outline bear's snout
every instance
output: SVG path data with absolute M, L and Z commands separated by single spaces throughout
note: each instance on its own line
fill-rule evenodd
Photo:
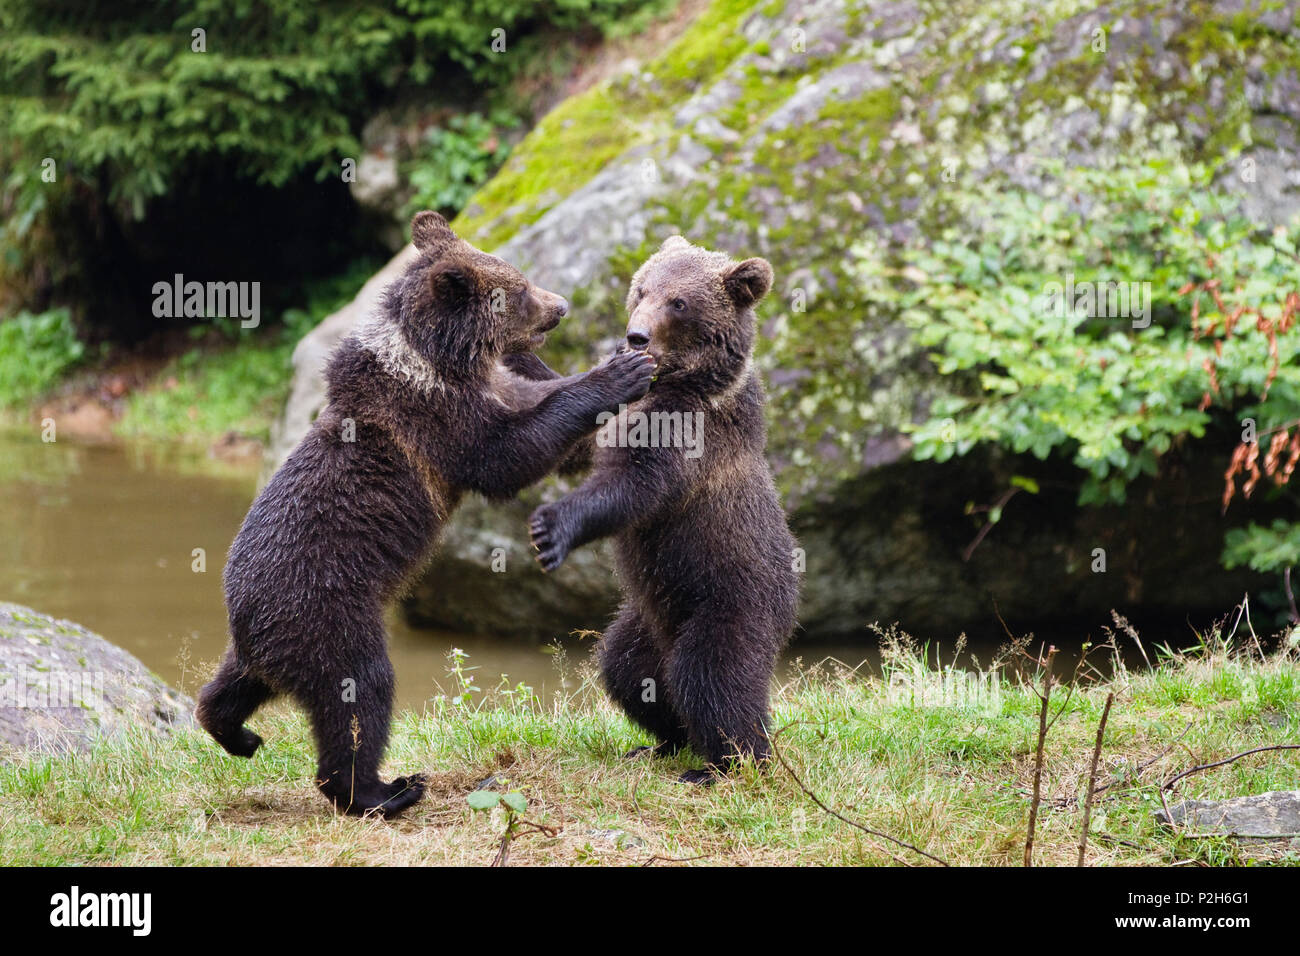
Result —
M 634 329 L 629 328 L 626 334 L 626 339 L 630 348 L 638 350 L 644 349 L 650 344 L 650 334 L 648 330 Z
M 530 321 L 534 322 L 533 331 L 539 334 L 543 334 L 554 329 L 569 310 L 569 303 L 561 296 L 543 289 L 534 287 L 531 291 L 528 313 Z

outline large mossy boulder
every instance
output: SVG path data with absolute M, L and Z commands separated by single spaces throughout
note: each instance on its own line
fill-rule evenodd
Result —
M 716 0 L 669 50 L 559 105 L 543 119 L 454 224 L 462 236 L 520 266 L 536 283 L 570 296 L 575 307 L 543 355 L 566 372 L 586 367 L 622 334 L 625 287 L 637 264 L 674 232 L 739 256 L 766 255 L 778 278 L 762 310 L 758 361 L 769 389 L 769 457 L 807 559 L 801 625 L 807 634 L 845 634 L 872 620 L 896 621 L 921 632 L 965 629 L 993 619 L 993 602 L 1016 624 L 1098 618 L 1114 606 L 1134 612 L 1218 611 L 1240 598 L 1246 579 L 1218 567 L 1223 528 L 1216 505 L 1225 459 L 1204 454 L 1131 487 L 1125 506 L 1079 509 L 1079 477 L 1065 461 L 1039 495 L 1023 496 L 967 560 L 964 555 L 980 527 L 965 505 L 993 500 L 1018 468 L 1014 456 L 980 452 L 942 464 L 914 461 L 903 425 L 921 419 L 943 385 L 890 303 L 872 299 L 856 266 L 864 246 L 884 252 L 931 239 L 954 193 L 1045 189 L 1042 159 L 1089 165 L 1108 157 L 1170 157 L 1208 163 L 1261 222 L 1282 222 L 1300 211 L 1300 43 L 1295 2 L 1084 3 L 1004 0 L 934 4 L 892 0 Z M 545 635 L 603 623 L 617 596 L 604 549 L 585 549 L 549 581 L 533 568 L 523 527 L 530 507 L 558 491 L 551 484 L 502 507 L 472 503 L 455 517 L 434 565 L 407 605 L 416 620 L 456 628 Z M 298 379 L 316 377 L 321 346 L 368 308 L 376 290 L 367 288 L 344 324 L 332 321 L 302 344 Z M 301 413 L 275 452 L 281 457 L 303 429 Z M 1247 158 L 1258 172 L 1248 184 L 1235 170 Z M 1093 568 L 1097 547 L 1110 556 L 1105 574 Z
M 146 728 L 165 733 L 177 726 L 192 724 L 192 701 L 166 685 L 131 654 L 77 624 L 56 619 L 17 604 L 0 602 L 0 753 L 8 749 L 58 752 L 87 749 L 96 738 L 116 734 L 127 728 Z

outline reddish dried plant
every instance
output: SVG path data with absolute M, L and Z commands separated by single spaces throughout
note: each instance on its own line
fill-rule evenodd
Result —
M 1194 340 L 1213 339 L 1214 355 L 1205 357 L 1202 364 L 1209 383 L 1198 408 L 1203 412 L 1221 392 L 1217 374 L 1217 362 L 1222 356 L 1224 342 L 1252 330 L 1267 342 L 1269 369 L 1258 401 L 1264 402 L 1279 371 L 1279 337 L 1292 331 L 1300 314 L 1300 293 L 1293 291 L 1286 295 L 1277 316 L 1267 316 L 1262 308 L 1228 304 L 1224 298 L 1221 279 L 1190 282 L 1177 291 L 1179 295 L 1192 295 L 1191 322 Z M 1254 441 L 1243 441 L 1235 448 L 1226 472 L 1222 507 L 1225 512 L 1237 489 L 1237 480 L 1241 478 L 1241 492 L 1248 500 L 1262 478 L 1267 477 L 1280 487 L 1289 482 L 1300 459 L 1300 419 L 1257 434 Z M 1203 316 L 1201 308 L 1203 296 L 1208 296 L 1215 311 Z M 1266 437 L 1270 439 L 1261 461 L 1260 444 Z M 1206 262 L 1212 269 L 1216 263 L 1211 259 Z

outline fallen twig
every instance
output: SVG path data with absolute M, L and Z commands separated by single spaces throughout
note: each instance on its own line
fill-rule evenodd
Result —
M 803 782 L 781 753 L 776 742 L 778 737 L 792 727 L 806 721 L 793 721 L 780 728 L 770 739 L 774 756 L 798 786 L 820 809 L 839 820 L 872 836 L 884 839 L 916 853 L 946 867 L 951 865 L 948 862 L 920 848 L 882 832 L 870 828 L 839 813 L 828 806 L 807 786 Z M 907 866 L 907 862 L 889 854 L 897 862 Z
M 1211 769 L 1228 764 L 1252 754 L 1263 752 L 1289 750 L 1300 750 L 1300 744 L 1280 744 L 1254 748 L 1221 760 L 1192 767 L 1166 780 L 1161 787 L 1161 793 L 1172 788 L 1172 786 L 1180 780 L 1195 773 Z
M 656 862 L 664 862 L 681 863 L 694 861 L 708 858 L 712 854 L 701 854 L 696 856 L 684 858 L 675 858 L 653 855 L 639 865 L 645 867 L 650 867 Z

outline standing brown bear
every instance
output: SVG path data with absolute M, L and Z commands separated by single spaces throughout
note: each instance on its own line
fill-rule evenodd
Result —
M 318 753 L 317 785 L 338 808 L 353 814 L 395 814 L 420 799 L 424 785 L 417 775 L 383 783 L 377 774 L 389 734 L 394 682 L 382 619 L 382 610 L 426 559 L 442 526 L 467 490 L 503 500 L 543 477 L 582 439 L 595 431 L 598 415 L 645 395 L 654 370 L 650 356 L 619 355 L 586 374 L 538 383 L 508 371 L 505 357 L 537 346 L 568 310 L 564 298 L 531 285 L 518 270 L 460 240 L 437 213 L 421 212 L 411 224 L 418 259 L 389 287 L 378 312 L 341 343 L 326 369 L 328 406 L 257 498 L 231 548 L 224 579 L 232 642 L 218 673 L 202 691 L 196 716 L 229 753 L 249 757 L 263 741 L 242 724 L 259 706 L 277 694 L 289 694 L 309 713 Z
M 751 360 L 755 331 L 754 305 L 766 294 L 774 277 L 769 263 L 760 257 L 737 262 L 673 236 L 634 275 L 628 298 L 627 345 L 653 356 L 660 370 L 648 396 L 610 421 L 597 436 L 593 474 L 576 492 L 534 511 L 529 528 L 541 565 L 549 571 L 559 566 L 574 547 L 612 534 L 625 601 L 600 643 L 599 660 L 606 689 L 632 720 L 658 738 L 657 753 L 674 752 L 688 744 L 708 761 L 709 769 L 682 774 L 683 782 L 707 783 L 738 754 L 766 758 L 769 685 L 778 655 L 795 626 L 798 591 L 792 538 L 765 459 L 764 394 Z

